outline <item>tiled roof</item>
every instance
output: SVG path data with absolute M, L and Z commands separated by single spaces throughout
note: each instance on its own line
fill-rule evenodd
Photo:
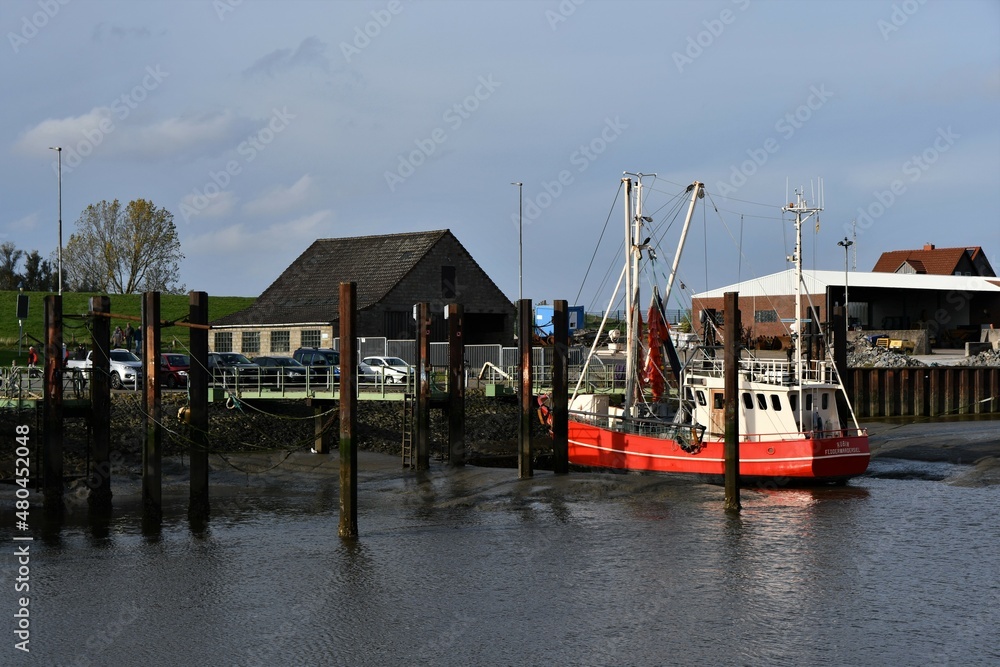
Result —
M 339 283 L 352 281 L 357 283 L 357 308 L 363 309 L 377 303 L 444 237 L 452 233 L 448 230 L 342 238 L 318 239 L 289 266 L 261 295 L 251 307 L 212 322 L 213 325 L 286 324 L 332 322 L 339 320 Z
M 920 265 L 928 275 L 952 275 L 962 258 L 971 250 L 963 247 L 961 248 L 940 248 L 913 250 L 903 250 L 884 252 L 876 263 L 872 271 L 882 273 L 895 273 L 904 263 L 909 262 L 915 269 Z

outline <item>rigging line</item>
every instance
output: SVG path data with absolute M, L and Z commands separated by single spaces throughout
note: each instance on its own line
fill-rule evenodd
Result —
M 745 200 L 720 194 L 719 193 L 715 193 L 717 197 L 728 200 L 760 206 L 768 208 L 776 208 L 773 203 L 764 203 L 756 202 L 749 200 Z M 707 193 L 707 187 L 706 189 L 706 195 Z
M 743 243 L 744 221 L 743 215 L 741 213 L 740 222 L 739 253 L 737 283 L 739 283 L 741 279 L 741 273 L 743 254 Z
M 615 197 L 606 219 L 599 238 L 582 281 L 581 286 L 577 294 L 575 303 L 579 303 L 583 288 L 595 259 L 602 240 L 606 232 L 612 215 L 617 204 L 617 201 L 623 188 L 623 183 L 620 179 L 618 189 Z

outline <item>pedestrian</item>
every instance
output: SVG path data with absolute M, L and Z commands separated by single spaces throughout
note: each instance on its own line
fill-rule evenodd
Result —
M 28 377 L 30 378 L 37 375 L 37 366 L 39 359 L 37 352 L 33 346 L 29 346 L 28 356 L 27 357 Z
M 142 357 L 142 328 L 140 327 L 134 330 L 134 340 L 135 348 L 134 348 L 136 356 Z
M 122 347 L 124 340 L 124 335 L 120 326 L 116 326 L 112 336 L 112 348 L 118 348 Z
M 134 335 L 135 331 L 130 322 L 126 327 L 125 334 L 125 341 L 127 349 L 133 349 Z

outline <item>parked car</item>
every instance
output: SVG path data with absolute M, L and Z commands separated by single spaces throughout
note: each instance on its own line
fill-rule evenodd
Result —
M 142 361 L 127 349 L 112 349 L 109 354 L 109 370 L 111 387 L 115 389 L 121 389 L 126 385 L 136 386 L 142 379 Z M 83 360 L 74 357 L 66 360 L 65 365 L 67 369 L 78 369 L 89 373 L 93 365 L 93 350 L 87 352 Z
M 262 385 L 277 387 L 302 387 L 306 385 L 309 369 L 293 358 L 277 356 L 261 356 L 254 359 L 254 363 L 260 367 L 260 375 Z
M 339 381 L 340 373 L 340 352 L 329 348 L 298 348 L 293 354 L 293 358 L 304 366 L 309 367 L 314 377 L 321 383 L 325 382 L 329 374 L 329 368 L 333 368 L 334 382 Z
M 363 381 L 383 381 L 387 383 L 401 383 L 406 382 L 413 372 L 413 367 L 399 357 L 377 356 L 369 356 L 361 360 L 360 371 Z
M 183 387 L 187 385 L 188 379 L 188 373 L 190 366 L 190 359 L 188 355 L 171 353 L 164 353 L 160 355 L 160 365 L 161 383 L 170 388 Z
M 232 352 L 223 353 L 208 353 L 208 367 L 215 381 L 237 380 L 241 383 L 256 383 L 259 379 L 260 367 L 241 354 Z

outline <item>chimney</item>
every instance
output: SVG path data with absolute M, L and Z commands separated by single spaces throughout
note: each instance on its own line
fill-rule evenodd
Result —
M 926 251 L 930 251 L 935 249 L 935 245 L 933 244 L 928 244 L 930 243 L 923 245 L 923 250 Z

